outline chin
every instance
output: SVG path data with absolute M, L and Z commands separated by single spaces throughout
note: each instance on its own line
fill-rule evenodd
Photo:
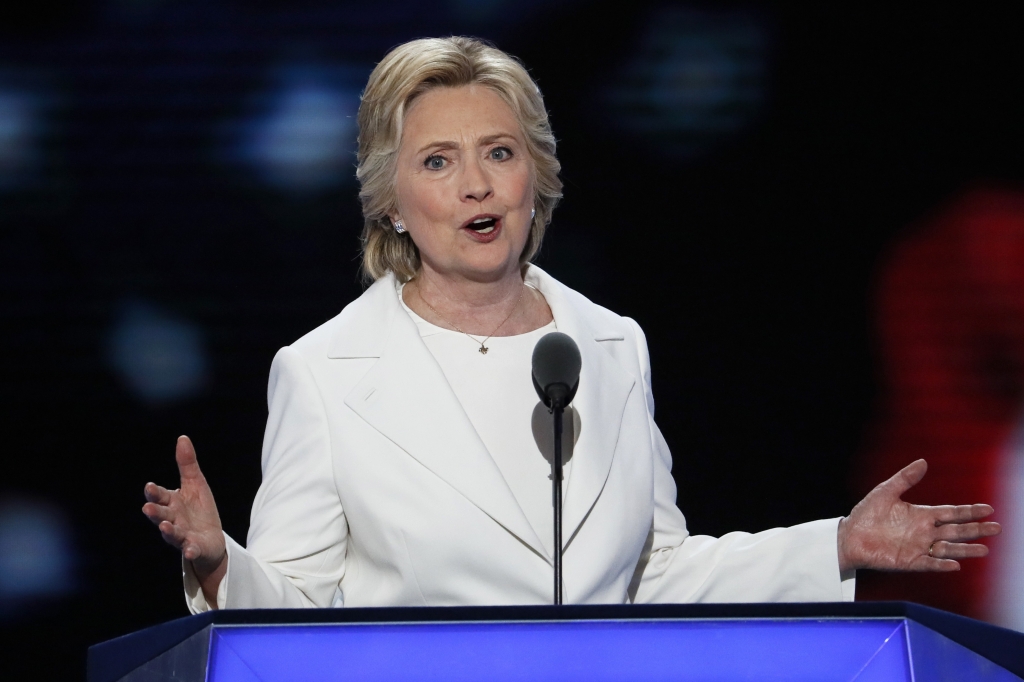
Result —
M 474 279 L 485 280 L 495 280 L 507 275 L 510 269 L 518 270 L 519 267 L 518 258 L 511 259 L 507 258 L 498 259 L 472 259 L 463 263 L 459 269 L 469 275 Z

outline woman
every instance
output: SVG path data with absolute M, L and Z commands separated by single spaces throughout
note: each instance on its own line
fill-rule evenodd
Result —
M 655 423 L 646 342 L 637 323 L 600 308 L 530 264 L 560 194 L 555 144 L 539 91 L 524 69 L 510 56 L 470 38 L 416 40 L 392 50 L 371 74 L 359 112 L 359 175 L 364 216 L 363 263 L 373 286 L 332 320 L 278 353 L 271 370 L 262 485 L 255 501 L 247 550 L 225 535 L 188 438 L 178 439 L 179 491 L 146 484 L 144 512 L 183 554 L 188 604 L 193 611 L 218 608 L 546 603 L 550 600 L 552 550 L 549 466 L 530 425 L 544 418 L 530 380 L 530 353 L 540 336 L 556 329 L 576 339 L 584 362 L 568 435 L 564 498 L 565 602 L 798 601 L 851 599 L 855 569 L 957 570 L 957 559 L 986 554 L 986 547 L 969 542 L 998 532 L 998 524 L 977 522 L 993 511 L 986 505 L 929 508 L 906 505 L 898 497 L 924 475 L 925 463 L 918 460 L 868 495 L 847 517 L 754 534 L 733 533 L 718 539 L 689 535 L 676 503 L 670 453 Z

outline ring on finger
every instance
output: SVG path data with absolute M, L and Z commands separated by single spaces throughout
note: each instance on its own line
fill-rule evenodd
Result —
M 928 556 L 934 558 L 933 553 L 935 542 L 932 542 L 930 546 L 928 552 Z

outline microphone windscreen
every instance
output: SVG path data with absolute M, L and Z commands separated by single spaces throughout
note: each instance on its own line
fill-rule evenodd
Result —
M 577 385 L 582 364 L 581 356 L 577 345 L 571 337 L 561 332 L 552 332 L 542 337 L 535 346 L 532 358 L 533 377 L 539 389 L 546 393 L 550 386 L 560 383 L 571 389 Z

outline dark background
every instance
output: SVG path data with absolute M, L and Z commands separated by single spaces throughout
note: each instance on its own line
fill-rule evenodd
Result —
M 415 37 L 461 33 L 485 37 L 523 60 L 544 92 L 558 140 L 566 190 L 538 263 L 575 289 L 644 326 L 651 350 L 658 421 L 674 453 L 680 504 L 694 533 L 754 530 L 845 514 L 855 500 L 848 480 L 872 417 L 877 390 L 872 340 L 872 290 L 879 263 L 896 237 L 960 190 L 981 183 L 1016 184 L 1024 174 L 1021 15 L 988 8 L 908 10 L 831 6 L 807 11 L 807 3 L 505 2 L 208 2 L 147 0 L 64 4 L 52 1 L 0 8 L 0 400 L 3 440 L 0 517 L 0 666 L 35 679 L 81 678 L 87 645 L 185 614 L 179 559 L 140 513 L 146 480 L 175 486 L 174 437 L 190 434 L 230 535 L 245 538 L 251 501 L 258 486 L 267 374 L 274 352 L 329 318 L 357 295 L 357 235 L 361 224 L 351 153 L 351 125 L 313 124 L 326 140 L 349 140 L 333 162 L 310 153 L 273 171 L 252 141 L 287 109 L 276 100 L 312 83 L 321 95 L 304 100 L 315 113 L 350 109 L 372 66 L 391 46 Z M 14 581 L 33 555 L 53 557 L 46 584 L 27 590 Z M 124 359 L 133 340 L 155 344 L 138 359 Z M 34 529 L 51 544 L 27 545 L 17 529 Z M 165 378 L 146 389 L 147 370 Z

